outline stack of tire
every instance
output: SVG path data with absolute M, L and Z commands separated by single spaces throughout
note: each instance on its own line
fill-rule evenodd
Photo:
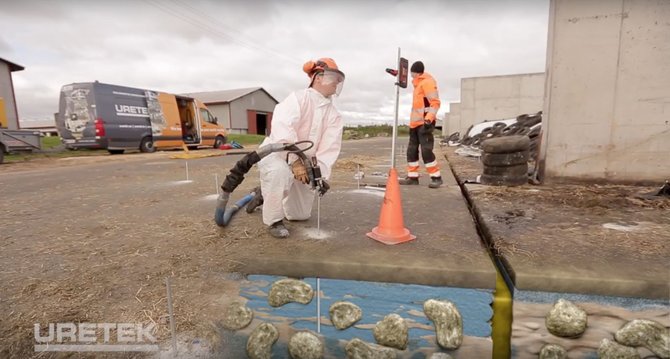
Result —
M 469 135 L 472 129 L 475 125 L 470 126 L 466 132 L 464 137 L 460 141 L 461 145 L 481 148 L 481 143 L 488 139 L 516 135 L 527 135 L 530 139 L 530 157 L 533 161 L 537 159 L 540 138 L 542 117 L 542 111 L 534 114 L 524 114 L 517 117 L 514 123 L 507 125 L 503 122 L 496 122 L 489 126 L 484 128 L 478 133 L 472 136 Z
M 481 161 L 483 165 L 483 173 L 480 180 L 482 184 L 497 186 L 518 186 L 528 183 L 528 162 L 530 155 L 530 140 L 528 136 L 516 135 L 487 139 L 481 143 L 482 153 Z

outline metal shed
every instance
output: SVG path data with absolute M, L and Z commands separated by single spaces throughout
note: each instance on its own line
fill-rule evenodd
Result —
M 277 100 L 261 87 L 256 87 L 252 88 L 247 88 L 218 91 L 190 93 L 184 95 L 196 98 L 203 102 L 218 119 L 220 123 L 225 125 L 228 133 L 243 134 L 258 134 L 265 135 L 269 134 L 271 125 L 273 111 L 278 102 Z
M 11 74 L 12 72 L 24 70 L 24 67 L 11 62 L 0 57 L 0 128 L 7 128 L 11 130 L 15 130 L 20 128 L 18 120 L 18 114 L 14 92 L 13 83 Z

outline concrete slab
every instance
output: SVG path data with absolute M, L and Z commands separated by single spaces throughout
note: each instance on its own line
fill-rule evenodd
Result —
M 638 199 L 635 195 L 653 190 L 649 187 L 578 185 L 558 184 L 509 188 L 467 184 L 466 188 L 485 227 L 492 246 L 501 253 L 517 289 L 658 299 L 670 299 L 670 215 L 670 198 L 653 201 Z M 450 162 L 461 179 L 472 178 L 481 171 L 481 165 L 476 158 L 467 158 L 455 155 L 452 148 L 447 150 Z
M 305 222 L 287 224 L 292 233 L 290 239 L 280 240 L 264 236 L 254 239 L 262 250 L 250 255 L 241 244 L 229 250 L 239 252 L 240 269 L 243 273 L 326 278 L 491 289 L 495 287 L 495 269 L 477 234 L 466 204 L 444 158 L 439 159 L 447 186 L 437 189 L 428 189 L 428 177 L 422 177 L 420 186 L 401 186 L 405 225 L 418 239 L 401 245 L 388 246 L 368 238 L 365 234 L 378 224 L 384 193 L 373 190 L 361 190 L 353 176 L 357 163 L 364 163 L 364 171 L 380 171 L 372 165 L 388 163 L 390 159 L 390 138 L 346 142 L 332 181 L 333 190 L 321 199 L 321 236 L 315 235 L 317 224 L 317 206 L 315 205 L 312 219 Z M 398 150 L 397 165 L 404 172 L 404 153 Z M 365 177 L 362 182 L 385 183 L 385 179 Z M 406 143 L 407 139 L 400 139 L 398 149 Z

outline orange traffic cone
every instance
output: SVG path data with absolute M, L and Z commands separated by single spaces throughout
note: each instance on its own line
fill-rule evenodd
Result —
M 417 237 L 413 235 L 404 226 L 401 197 L 397 173 L 395 168 L 391 168 L 389 172 L 384 199 L 381 210 L 379 222 L 378 226 L 373 228 L 371 232 L 367 233 L 367 236 L 378 241 L 388 245 L 398 244 L 413 240 Z

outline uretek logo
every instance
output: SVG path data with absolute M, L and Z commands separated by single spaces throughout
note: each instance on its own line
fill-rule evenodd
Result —
M 148 107 L 134 106 L 114 104 L 117 116 L 141 117 L 149 117 Z
M 144 326 L 142 324 L 124 323 L 48 323 L 48 333 L 44 333 L 40 324 L 34 324 L 35 352 L 41 352 L 45 351 L 52 352 L 148 352 L 160 350 L 153 335 L 155 324 Z

